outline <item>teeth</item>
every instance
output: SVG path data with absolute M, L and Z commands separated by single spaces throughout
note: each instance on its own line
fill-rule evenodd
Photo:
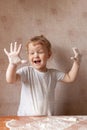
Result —
M 42 61 L 38 60 L 40 61 L 34 61 L 34 63 L 40 63 Z

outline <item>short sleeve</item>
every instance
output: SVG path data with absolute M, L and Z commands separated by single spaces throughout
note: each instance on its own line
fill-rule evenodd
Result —
M 27 68 L 23 67 L 19 69 L 15 72 L 20 75 L 22 81 L 26 81 L 26 69 Z
M 59 81 L 63 80 L 63 79 L 65 75 L 65 73 L 63 72 L 57 71 L 56 74 L 58 82 Z

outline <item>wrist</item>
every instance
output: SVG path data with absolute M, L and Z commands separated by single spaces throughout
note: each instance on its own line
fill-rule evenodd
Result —
M 15 67 L 16 69 L 17 65 L 13 63 L 9 63 L 9 66 L 14 67 Z
M 80 62 L 79 62 L 76 60 L 74 60 L 74 65 L 75 63 L 78 67 L 79 69 L 80 65 Z

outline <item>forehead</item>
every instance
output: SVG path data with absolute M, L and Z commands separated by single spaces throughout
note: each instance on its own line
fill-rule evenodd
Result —
M 28 44 L 28 48 L 29 50 L 32 49 L 37 49 L 35 48 L 41 49 L 39 48 L 43 49 L 46 48 L 46 45 L 45 45 L 41 43 L 35 42 L 31 42 Z

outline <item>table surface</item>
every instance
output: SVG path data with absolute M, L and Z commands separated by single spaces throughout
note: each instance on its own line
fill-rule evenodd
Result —
M 14 120 L 24 123 L 28 122 L 26 123 L 30 123 L 34 121 L 34 123 L 39 120 L 40 122 L 40 119 L 42 124 L 44 119 L 46 123 L 46 121 L 49 122 L 50 122 L 50 120 L 54 122 L 53 123 L 54 126 L 52 126 L 52 122 L 51 122 L 51 126 L 54 127 L 55 130 L 56 130 L 54 123 L 55 124 L 54 120 L 55 121 L 56 120 L 57 122 L 58 120 L 60 124 L 62 120 L 63 126 L 65 122 L 66 124 L 72 122 L 71 125 L 67 126 L 69 127 L 63 128 L 65 129 L 60 128 L 57 130 L 87 130 L 87 116 L 56 116 L 44 117 L 46 116 L 42 117 L 38 117 L 40 116 L 36 117 L 31 116 L 33 117 L 25 116 L 27 117 L 22 116 L 24 117 L 12 116 L 3 116 L 1 117 L 0 118 L 0 130 L 10 130 L 10 129 L 6 127 L 6 122 L 8 122 L 12 120 Z M 51 130 L 51 128 L 49 129 L 45 129 L 47 130 Z M 57 123 L 58 125 L 58 122 Z

